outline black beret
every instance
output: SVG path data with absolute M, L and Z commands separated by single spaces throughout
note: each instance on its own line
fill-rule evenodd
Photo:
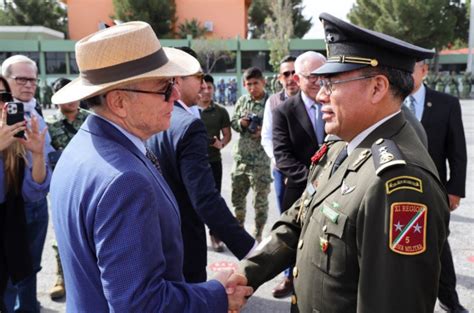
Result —
M 327 13 L 322 13 L 319 17 L 323 24 L 327 49 L 327 63 L 316 70 L 312 73 L 321 75 L 345 72 L 369 66 L 375 67 L 380 66 L 384 66 L 409 72 L 413 72 L 415 62 L 434 57 L 434 51 L 422 48 L 403 41 L 388 35 L 363 28 L 346 22 Z

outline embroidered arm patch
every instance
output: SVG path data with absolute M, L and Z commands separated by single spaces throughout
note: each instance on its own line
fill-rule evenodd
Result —
M 423 187 L 422 180 L 416 177 L 410 176 L 398 176 L 387 181 L 385 185 L 386 189 L 386 194 L 388 195 L 398 190 L 407 189 L 416 191 L 420 193 L 423 193 Z
M 423 253 L 426 249 L 426 232 L 428 208 L 425 204 L 409 202 L 396 202 L 391 205 L 390 210 L 390 221 L 389 248 L 396 253 L 406 255 L 415 255 Z

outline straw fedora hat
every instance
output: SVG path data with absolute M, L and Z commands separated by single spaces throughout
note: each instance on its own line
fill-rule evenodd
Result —
M 52 100 L 53 104 L 62 104 L 77 101 L 101 94 L 125 84 L 163 77 L 185 76 L 192 75 L 200 71 L 200 63 L 193 57 L 178 49 L 162 47 L 150 25 L 144 22 L 128 22 L 99 31 L 84 38 L 77 42 L 75 47 L 76 59 L 80 72 L 80 76 L 54 94 Z

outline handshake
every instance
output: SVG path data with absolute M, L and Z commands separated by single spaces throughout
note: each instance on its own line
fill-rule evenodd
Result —
M 232 272 L 233 270 L 226 269 L 218 272 L 213 278 L 217 280 L 225 287 L 228 298 L 228 313 L 235 313 L 239 312 L 242 307 L 246 304 L 247 298 L 251 296 L 253 292 L 253 288 L 245 285 L 247 285 L 247 278 L 241 274 Z

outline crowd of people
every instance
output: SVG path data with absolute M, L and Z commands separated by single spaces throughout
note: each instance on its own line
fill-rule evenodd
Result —
M 57 279 L 49 295 L 55 300 L 66 296 L 67 312 L 238 312 L 258 287 L 284 271 L 283 279 L 271 292 L 277 298 L 291 296 L 292 312 L 433 312 L 437 298 L 443 311 L 465 313 L 456 291 L 456 276 L 449 243 L 449 213 L 456 209 L 465 195 L 467 153 L 459 99 L 432 89 L 424 84 L 433 52 L 386 35 L 361 28 L 324 13 L 319 16 L 323 22 L 328 56 L 311 51 L 281 59 L 277 80 L 283 89 L 271 95 L 261 69 L 252 66 L 243 73 L 243 86 L 249 93 L 235 100 L 236 91 L 226 98 L 224 90 L 232 88 L 203 72 L 192 48 L 164 48 L 149 25 L 143 22 L 129 22 L 102 30 L 79 41 L 75 47 L 80 76 L 72 81 L 62 78 L 54 81 L 52 102 L 60 107 L 56 113 L 45 120 L 34 96 L 39 78 L 35 62 L 20 54 L 4 60 L 0 80 L 0 175 L 0 312 L 40 312 L 36 288 L 49 219 L 47 195 L 48 191 L 56 241 Z M 209 280 L 207 276 L 207 225 L 213 250 L 221 252 L 227 247 L 240 261 L 238 270 L 222 270 Z M 222 149 L 233 141 L 230 204 L 222 196 Z M 270 183 L 275 183 L 277 209 L 281 216 L 264 237 L 269 207 Z M 251 190 L 255 221 L 250 233 L 245 228 L 247 196 Z M 231 116 L 224 106 L 236 102 Z M 232 140 L 232 129 L 239 137 Z M 19 113 L 20 121 L 11 118 Z

